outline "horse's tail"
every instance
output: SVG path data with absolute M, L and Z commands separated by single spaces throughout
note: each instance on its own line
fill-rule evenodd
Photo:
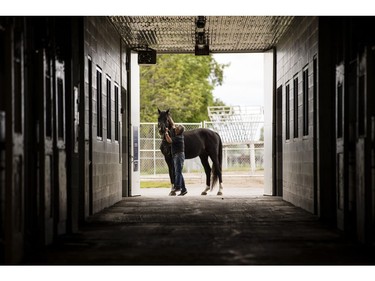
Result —
M 219 173 L 221 179 L 222 167 L 222 158 L 223 152 L 222 154 L 223 147 L 221 138 L 219 134 L 217 134 L 219 141 L 218 149 L 217 153 L 218 167 L 215 163 L 215 161 L 213 161 L 212 170 L 212 179 L 211 188 L 210 190 L 212 191 L 219 178 Z

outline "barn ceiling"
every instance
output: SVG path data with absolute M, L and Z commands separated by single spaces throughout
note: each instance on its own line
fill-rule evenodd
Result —
M 230 53 L 253 52 L 262 52 L 268 50 L 276 45 L 278 41 L 287 30 L 291 23 L 294 17 L 290 16 L 179 16 L 111 16 L 110 19 L 117 28 L 127 45 L 134 49 L 141 48 L 145 46 L 154 49 L 160 53 L 194 53 L 197 42 L 197 36 L 198 32 L 203 32 L 205 42 L 208 46 L 211 53 Z M 198 28 L 197 20 L 204 18 L 205 23 L 203 28 Z

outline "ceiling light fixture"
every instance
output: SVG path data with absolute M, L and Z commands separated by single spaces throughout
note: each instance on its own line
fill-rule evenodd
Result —
M 196 20 L 195 39 L 195 55 L 209 55 L 209 48 L 207 34 L 205 33 L 206 17 L 202 16 L 198 16 Z
M 196 27 L 200 29 L 203 29 L 205 27 L 206 19 L 204 16 L 198 16 L 197 20 L 196 21 Z
M 147 46 L 145 48 L 141 48 L 137 50 L 138 56 L 138 64 L 147 65 L 149 65 L 156 64 L 156 60 L 157 56 L 156 50 L 152 49 Z

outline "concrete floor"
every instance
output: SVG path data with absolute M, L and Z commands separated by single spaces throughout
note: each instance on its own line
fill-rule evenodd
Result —
M 338 230 L 319 221 L 317 217 L 284 201 L 280 197 L 262 196 L 262 188 L 226 188 L 223 196 L 216 196 L 215 191 L 205 196 L 200 195 L 201 187 L 188 187 L 189 194 L 183 197 L 167 197 L 169 190 L 164 188 L 142 190 L 141 196 L 125 198 L 120 202 L 91 217 L 78 234 L 64 236 L 55 245 L 48 247 L 46 251 L 26 260 L 24 264 L 41 265 L 375 265 L 375 247 L 362 246 L 345 239 Z

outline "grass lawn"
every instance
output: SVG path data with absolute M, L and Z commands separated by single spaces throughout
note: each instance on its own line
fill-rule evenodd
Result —
M 170 183 L 169 182 L 155 181 L 141 181 L 140 183 L 140 187 L 143 188 L 168 188 L 170 187 Z

